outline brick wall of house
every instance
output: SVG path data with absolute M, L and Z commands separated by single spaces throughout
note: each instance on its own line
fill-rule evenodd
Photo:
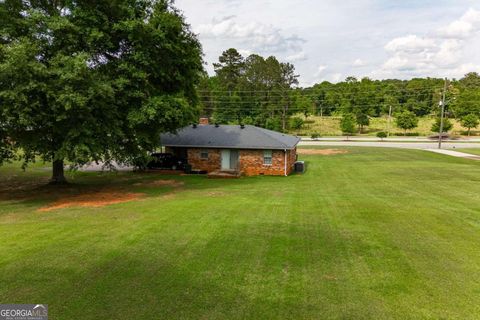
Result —
M 289 175 L 294 169 L 294 165 L 297 160 L 297 148 L 295 148 L 292 150 L 287 151 L 287 171 Z
M 209 172 L 217 171 L 221 169 L 221 149 L 204 149 L 208 151 L 208 159 L 201 159 L 201 150 L 203 149 L 197 148 L 189 148 L 188 151 L 188 162 L 192 167 L 193 170 L 203 170 Z
M 273 150 L 272 155 L 272 165 L 264 165 L 264 150 L 240 150 L 240 170 L 242 174 L 247 176 L 264 175 L 285 175 L 285 155 L 283 150 Z M 290 174 L 293 170 L 293 166 L 296 160 L 296 149 L 287 152 L 287 174 Z
M 264 150 L 239 150 L 239 169 L 242 175 L 250 176 L 261 175 L 285 175 L 285 155 L 283 150 L 272 150 L 272 165 L 264 165 Z M 208 151 L 208 159 L 201 159 L 201 148 L 189 148 L 187 151 L 189 164 L 191 165 L 193 170 L 204 170 L 208 172 L 218 171 L 221 170 L 221 149 L 204 149 Z M 287 174 L 289 174 L 293 171 L 293 167 L 296 160 L 296 149 L 287 151 Z M 166 152 L 176 153 L 175 148 L 167 148 Z

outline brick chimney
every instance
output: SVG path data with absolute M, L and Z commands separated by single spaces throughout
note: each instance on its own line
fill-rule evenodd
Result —
M 209 125 L 209 118 L 207 117 L 201 117 L 199 120 L 199 124 L 202 125 Z

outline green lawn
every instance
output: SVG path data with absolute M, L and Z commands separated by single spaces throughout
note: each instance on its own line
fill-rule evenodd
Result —
M 234 180 L 209 180 L 202 177 L 123 173 L 113 174 L 76 173 L 69 178 L 76 184 L 63 190 L 42 186 L 50 173 L 40 164 L 24 173 L 9 166 L 0 168 L 0 303 L 48 303 L 51 319 L 479 319 L 480 313 L 480 162 L 418 151 L 372 148 L 348 148 L 349 153 L 330 156 L 300 156 L 309 163 L 307 174 L 287 177 L 259 177 Z M 42 212 L 37 210 L 60 198 L 111 191 L 145 193 L 144 197 L 136 201 L 95 208 L 68 208 Z M 184 184 L 151 186 L 148 181 L 172 178 Z

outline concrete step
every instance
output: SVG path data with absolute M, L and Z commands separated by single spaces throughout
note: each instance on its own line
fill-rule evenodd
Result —
M 207 177 L 209 178 L 226 179 L 232 179 L 239 178 L 240 176 L 240 172 L 226 171 L 216 171 L 208 173 Z

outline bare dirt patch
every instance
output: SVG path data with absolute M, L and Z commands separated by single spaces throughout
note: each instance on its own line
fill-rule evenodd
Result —
M 154 180 L 156 181 L 145 182 L 135 183 L 134 186 L 139 186 L 154 187 L 165 186 L 172 187 L 176 188 L 181 187 L 184 185 L 184 182 L 180 181 L 172 180 Z
M 141 193 L 128 193 L 116 191 L 109 192 L 107 191 L 99 191 L 99 192 L 68 196 L 63 197 L 63 198 L 53 202 L 46 206 L 39 209 L 38 211 L 45 212 L 54 210 L 59 209 L 73 207 L 101 207 L 113 204 L 122 203 L 137 200 L 145 195 Z
M 327 155 L 345 154 L 349 152 L 347 150 L 333 149 L 297 149 L 297 153 L 303 155 L 322 155 L 329 156 Z
M 221 191 L 209 191 L 211 192 L 206 192 L 206 195 L 209 197 L 223 197 L 228 195 L 228 193 Z

